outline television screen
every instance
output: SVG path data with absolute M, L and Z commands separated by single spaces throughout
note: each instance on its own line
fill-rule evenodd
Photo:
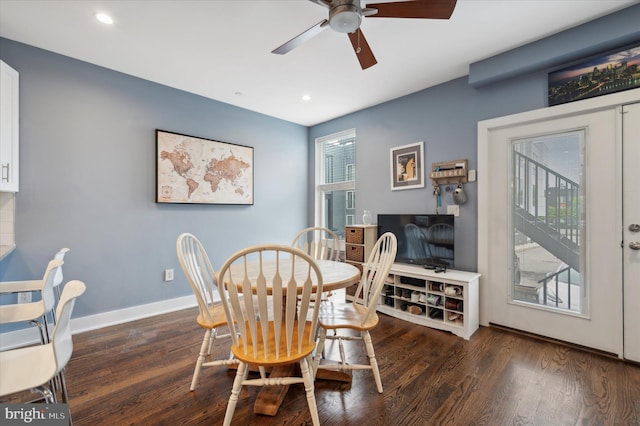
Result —
M 438 215 L 428 214 L 420 215 L 398 214 L 379 214 L 377 220 L 379 236 L 390 231 L 396 236 L 398 244 L 396 262 L 411 264 L 428 267 L 444 266 L 448 268 L 454 268 L 454 215 Z

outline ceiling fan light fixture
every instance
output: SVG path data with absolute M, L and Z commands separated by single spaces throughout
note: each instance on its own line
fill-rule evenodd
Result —
M 353 5 L 341 5 L 335 7 L 330 10 L 329 23 L 330 26 L 334 31 L 342 33 L 351 33 L 359 28 L 362 19 L 358 7 Z

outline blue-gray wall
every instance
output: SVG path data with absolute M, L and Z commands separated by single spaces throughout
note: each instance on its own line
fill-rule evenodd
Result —
M 0 58 L 20 72 L 20 108 L 21 156 L 20 191 L 16 197 L 16 250 L 0 263 L 0 280 L 38 278 L 54 252 L 64 246 L 71 247 L 64 269 L 65 277 L 85 280 L 90 288 L 78 302 L 74 316 L 83 316 L 187 295 L 191 293 L 179 269 L 174 248 L 176 235 L 185 231 L 195 232 L 204 242 L 216 268 L 233 251 L 250 244 L 269 241 L 287 243 L 297 230 L 313 222 L 314 138 L 351 128 L 357 131 L 357 216 L 366 208 L 376 213 L 416 213 L 436 211 L 429 178 L 424 189 L 390 191 L 389 149 L 397 146 L 425 140 L 425 164 L 467 158 L 471 169 L 477 168 L 477 121 L 546 106 L 546 77 L 550 67 L 639 39 L 640 5 L 634 6 L 554 38 L 550 45 L 563 44 L 562 54 L 541 49 L 538 42 L 524 48 L 526 58 L 538 58 L 519 73 L 504 67 L 505 58 L 522 56 L 521 48 L 487 60 L 474 67 L 481 73 L 462 78 L 306 129 L 306 128 L 0 38 Z M 158 128 L 255 147 L 255 206 L 155 205 L 155 165 L 154 131 Z M 468 198 L 456 223 L 456 268 L 476 270 L 477 246 L 477 194 L 475 182 L 464 185 Z M 161 282 L 164 268 L 175 268 L 177 280 L 170 284 Z M 443 205 L 452 204 L 450 193 L 443 192 Z M 479 179 L 489 171 L 479 170 Z
M 248 245 L 267 242 L 290 243 L 297 231 L 307 225 L 308 131 L 306 127 L 252 112 L 5 39 L 0 39 L 0 58 L 20 73 L 20 190 L 16 195 L 16 250 L 0 262 L 0 281 L 40 278 L 49 259 L 62 247 L 69 247 L 64 268 L 65 279 L 79 279 L 87 282 L 88 290 L 75 306 L 74 318 L 188 295 L 191 291 L 178 264 L 175 247 L 176 236 L 186 231 L 195 233 L 204 244 L 216 269 L 233 252 Z M 254 206 L 195 205 L 155 204 L 155 128 L 254 147 L 255 181 Z M 170 283 L 163 282 L 164 268 L 174 268 L 176 280 Z
M 428 174 L 433 162 L 468 159 L 469 169 L 477 169 L 477 121 L 547 107 L 547 73 L 552 69 L 565 66 L 576 60 L 627 44 L 640 42 L 640 5 L 635 5 L 621 11 L 523 47 L 471 65 L 470 75 L 312 127 L 310 131 L 310 152 L 313 152 L 315 138 L 352 128 L 356 129 L 357 142 L 356 149 L 356 217 L 361 218 L 364 209 L 371 210 L 374 215 L 384 213 L 436 213 L 436 201 Z M 397 191 L 390 191 L 390 148 L 419 141 L 425 141 L 426 188 Z M 458 270 L 477 270 L 477 237 L 478 231 L 477 214 L 477 183 L 466 183 L 464 187 L 468 201 L 460 207 L 460 216 L 456 218 L 455 241 L 455 265 Z M 440 213 L 446 213 L 446 204 L 453 204 L 451 193 L 441 187 L 442 192 Z M 314 158 L 309 161 L 311 181 L 314 175 Z M 490 171 L 478 170 L 478 179 Z

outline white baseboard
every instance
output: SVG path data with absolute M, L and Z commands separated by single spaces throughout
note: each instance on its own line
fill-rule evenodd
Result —
M 71 324 L 72 333 L 76 334 L 154 316 L 197 306 L 195 296 L 191 295 L 168 300 L 116 310 L 88 316 L 72 319 Z M 35 344 L 40 342 L 40 336 L 36 327 L 29 327 L 27 328 L 0 334 L 0 350 L 5 350 L 28 345 Z

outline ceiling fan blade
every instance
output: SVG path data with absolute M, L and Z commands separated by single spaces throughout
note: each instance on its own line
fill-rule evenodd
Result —
M 301 45 L 321 32 L 328 26 L 328 20 L 325 19 L 287 42 L 272 51 L 271 53 L 278 54 L 285 54 L 297 47 Z
M 413 18 L 436 19 L 449 19 L 456 5 L 456 0 L 415 0 L 413 1 L 405 1 L 389 3 L 368 3 L 366 8 L 373 8 L 378 9 L 378 13 L 368 16 L 370 17 Z
M 358 28 L 355 32 L 351 33 L 347 33 L 362 68 L 364 70 L 376 64 L 377 61 L 373 53 L 360 28 Z
M 331 6 L 331 1 L 323 0 L 308 0 L 314 3 L 318 4 L 325 7 L 330 8 Z

